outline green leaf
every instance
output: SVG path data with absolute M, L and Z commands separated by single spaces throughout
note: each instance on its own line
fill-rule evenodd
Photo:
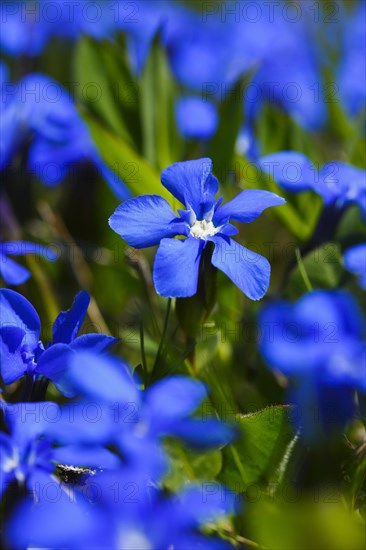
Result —
M 181 489 L 186 485 L 188 480 L 192 482 L 198 482 L 214 480 L 220 472 L 222 465 L 222 456 L 220 450 L 214 450 L 202 453 L 189 450 L 183 446 L 180 442 L 173 440 L 167 440 L 164 444 L 170 458 L 170 464 L 168 473 L 163 482 L 164 486 L 169 490 L 175 492 Z
M 169 67 L 166 53 L 160 42 L 160 33 L 158 33 L 153 42 L 148 59 L 145 65 L 140 81 L 141 113 L 143 136 L 143 149 L 144 157 L 154 166 L 161 170 L 180 159 L 180 139 L 176 129 L 174 109 L 175 87 Z
M 128 82 L 127 77 L 122 80 L 120 71 L 116 72 L 112 59 L 112 53 L 109 44 L 97 42 L 89 37 L 85 36 L 78 42 L 75 55 L 74 66 L 75 74 L 79 84 L 76 89 L 79 99 L 95 114 L 114 132 L 126 142 L 131 145 L 133 142 L 131 135 L 125 123 L 124 118 L 118 104 L 117 98 L 123 97 L 123 94 L 119 93 L 121 88 L 127 89 L 128 85 L 132 91 L 133 87 L 132 81 Z M 108 72 L 108 66 L 112 69 L 111 75 Z M 133 97 L 134 101 L 137 102 L 137 98 Z M 130 100 L 129 105 L 134 104 Z M 121 60 L 119 65 L 123 66 Z
M 221 181 L 225 181 L 227 175 L 230 170 L 234 156 L 236 142 L 243 119 L 243 102 L 242 93 L 247 79 L 240 79 L 235 85 L 232 90 L 228 92 L 227 96 L 219 107 L 219 125 L 215 135 L 212 140 L 210 148 L 210 155 L 214 162 L 215 172 Z
M 309 252 L 306 256 L 302 258 L 302 266 L 313 289 L 332 289 L 338 287 L 341 281 L 344 271 L 342 263 L 342 256 L 340 246 L 336 243 L 327 243 L 321 247 Z M 307 291 L 303 276 L 298 266 L 291 271 L 287 290 L 287 294 L 289 298 L 295 299 L 299 297 Z
M 258 412 L 244 415 L 239 414 L 235 416 L 236 424 L 240 431 L 241 435 L 240 439 L 232 445 L 225 448 L 223 452 L 224 463 L 220 478 L 222 482 L 238 492 L 243 492 L 249 484 L 261 483 L 266 484 L 274 477 L 279 478 L 279 469 L 284 469 L 290 457 L 291 451 L 290 442 L 295 438 L 289 420 L 290 406 L 279 405 L 266 408 Z
M 107 130 L 89 115 L 84 115 L 84 118 L 88 124 L 95 142 L 103 159 L 119 176 L 132 192 L 134 195 L 149 194 L 156 194 L 162 196 L 167 199 L 173 205 L 173 197 L 161 184 L 159 175 L 150 164 L 136 153 L 130 145 L 118 137 Z

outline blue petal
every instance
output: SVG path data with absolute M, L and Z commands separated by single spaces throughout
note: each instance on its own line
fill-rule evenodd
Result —
M 215 201 L 214 197 L 218 191 L 218 181 L 212 174 L 212 160 L 208 158 L 175 163 L 164 170 L 161 175 L 161 180 L 164 186 L 183 204 L 188 208 L 191 207 L 194 211 L 198 219 L 202 220 L 207 212 L 210 211 Z
M 253 300 L 259 300 L 264 296 L 269 286 L 270 274 L 270 263 L 262 256 L 249 250 L 232 240 L 227 240 L 217 235 L 211 239 L 215 244 L 215 249 L 212 258 L 212 264 L 226 274 L 242 291 L 247 296 Z
M 359 283 L 362 288 L 366 289 L 366 243 L 363 243 L 352 247 L 346 250 L 344 254 L 344 264 L 347 270 L 357 275 L 359 279 Z
M 78 337 L 71 342 L 70 346 L 74 351 L 81 350 L 89 350 L 98 353 L 103 352 L 109 349 L 120 341 L 118 338 L 116 338 L 102 334 L 94 333 L 85 334 Z
M 22 354 L 22 345 L 25 334 L 25 331 L 21 328 L 14 326 L 5 326 L 0 328 L 0 365 L 1 375 L 5 384 L 10 384 L 22 377 L 27 370 L 27 364 L 23 361 Z
M 110 451 L 100 446 L 69 445 L 71 446 L 59 447 L 53 450 L 53 459 L 59 463 L 66 465 L 94 468 L 118 468 L 121 464 L 121 462 L 117 455 L 114 454 Z
M 53 343 L 69 343 L 75 339 L 85 318 L 90 301 L 90 296 L 86 291 L 82 291 L 77 294 L 71 307 L 69 310 L 61 312 L 56 319 L 53 326 Z
M 80 392 L 87 396 L 98 399 L 107 403 L 126 402 L 139 403 L 139 395 L 134 382 L 126 365 L 122 362 L 113 357 L 102 355 L 98 355 L 89 351 L 78 351 L 72 357 L 70 363 L 70 368 L 68 374 L 68 378 Z
M 34 243 L 26 241 L 8 241 L 10 242 L 0 243 L 0 248 L 1 252 L 7 255 L 22 255 L 33 254 L 41 256 L 50 261 L 53 261 L 57 259 L 57 255 L 53 250 L 46 246 L 38 243 Z
M 21 502 L 8 522 L 5 535 L 7 544 L 14 549 L 28 548 L 30 546 L 41 548 L 89 548 L 93 548 L 101 531 L 105 530 L 106 526 L 103 522 L 103 518 L 98 513 L 99 508 L 89 505 L 86 499 L 70 499 L 70 493 L 63 490 L 60 484 L 57 494 L 61 497 L 51 501 L 45 497 L 35 506 L 33 500 L 28 499 Z M 43 490 L 51 482 L 50 478 L 39 482 L 38 493 L 47 493 Z
M 184 137 L 189 138 L 206 140 L 213 136 L 217 128 L 218 122 L 218 116 L 216 108 L 214 104 L 199 97 L 194 96 L 190 96 L 179 99 L 176 104 L 176 114 L 177 124 L 180 132 Z
M 247 223 L 254 220 L 267 208 L 284 204 L 286 201 L 281 197 L 269 191 L 257 190 L 244 190 L 231 201 L 227 203 L 217 210 L 214 216 L 213 221 L 216 226 L 220 225 L 230 220 Z
M 261 346 L 261 351 L 269 365 L 280 370 L 287 375 L 295 375 L 304 374 L 310 376 L 317 368 L 318 376 L 327 376 L 327 365 L 330 359 L 336 370 L 338 361 L 344 365 L 343 370 L 345 377 L 350 375 L 350 370 L 346 363 L 351 352 L 354 356 L 358 355 L 364 325 L 361 313 L 354 299 L 346 293 L 337 292 L 315 291 L 307 294 L 294 304 L 287 302 L 282 302 L 271 304 L 263 309 L 260 316 L 260 324 L 262 333 Z
M 316 190 L 324 199 L 326 203 L 337 201 L 341 205 L 354 202 L 359 204 L 364 213 L 366 213 L 366 171 L 346 163 L 337 161 L 333 161 L 324 165 L 321 170 L 319 176 L 319 181 L 316 186 Z
M 225 423 L 215 419 L 208 419 L 204 421 L 199 419 L 194 418 L 180 421 L 171 426 L 171 433 L 178 437 L 182 438 L 186 443 L 195 448 L 216 448 L 227 444 L 233 441 L 237 434 L 234 428 Z
M 155 288 L 158 294 L 165 297 L 187 297 L 192 296 L 197 292 L 200 258 L 204 243 L 201 239 L 190 238 L 184 240 L 172 239 L 163 239 L 156 254 L 153 271 L 153 277 Z
M 236 509 L 236 495 L 231 491 L 226 490 L 225 487 L 218 485 L 217 482 L 213 483 L 207 482 L 206 484 L 193 486 L 188 487 L 177 496 L 184 512 L 184 522 L 187 527 L 194 527 L 213 522 L 229 514 L 233 514 Z
M 28 345 L 31 350 L 34 350 L 38 344 L 41 326 L 39 317 L 36 311 L 30 302 L 20 294 L 10 289 L 0 289 L 0 306 L 2 327 L 9 326 L 16 327 L 25 331 L 25 335 L 23 343 Z
M 266 172 L 281 186 L 285 189 L 292 192 L 297 192 L 312 189 L 317 180 L 317 173 L 315 167 L 305 155 L 292 151 L 282 151 L 284 152 L 273 153 L 261 158 L 258 163 L 261 169 Z
M 61 393 L 68 397 L 74 397 L 77 393 L 77 391 L 70 382 L 68 375 L 69 363 L 73 352 L 68 344 L 61 343 L 57 343 L 45 350 L 38 361 L 35 372 L 44 376 L 50 379 Z
M 186 417 L 195 411 L 207 394 L 207 390 L 204 384 L 200 382 L 184 376 L 174 376 L 161 380 L 155 384 L 146 391 L 145 403 L 153 417 L 153 422 L 159 423 L 159 421 L 169 421 Z
M 166 200 L 159 196 L 155 195 L 146 195 L 136 198 L 130 199 L 119 206 L 109 220 L 110 227 L 118 234 L 127 241 L 128 245 L 137 248 L 143 248 L 158 245 L 162 238 L 173 236 L 178 234 L 175 225 L 171 223 L 176 219 L 176 216 Z
M 10 258 L 1 253 L 0 254 L 0 276 L 4 279 L 5 283 L 12 285 L 18 285 L 22 284 L 28 280 L 31 276 L 31 272 L 27 269 L 16 262 Z

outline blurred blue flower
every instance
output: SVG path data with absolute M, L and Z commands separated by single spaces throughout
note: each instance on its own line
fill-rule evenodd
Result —
M 315 291 L 303 296 L 297 303 L 281 302 L 268 305 L 262 310 L 259 319 L 262 336 L 260 347 L 263 356 L 270 367 L 278 370 L 290 379 L 290 390 L 289 399 L 299 405 L 301 413 L 297 416 L 305 437 L 310 439 L 331 434 L 353 417 L 356 408 L 354 395 L 355 389 L 366 393 L 364 326 L 364 321 L 357 304 L 351 295 L 344 292 Z
M 218 114 L 215 105 L 211 102 L 205 101 L 201 98 L 194 96 L 187 96 L 179 99 L 176 104 L 176 119 L 178 128 L 183 137 L 190 139 L 195 139 L 206 140 L 210 138 L 215 134 L 218 124 Z
M 0 241 L 0 275 L 7 284 L 14 285 L 18 285 L 22 284 L 30 278 L 31 274 L 29 270 L 21 265 L 18 264 L 7 256 L 19 256 L 30 254 L 40 255 L 50 261 L 56 260 L 57 256 L 50 248 L 39 244 L 23 241 L 16 241 L 4 242 Z
M 19 0 L 13 0 L 12 2 L 2 3 L 1 8 L 3 27 L 0 37 L 0 48 L 10 55 L 17 56 L 23 55 L 30 56 L 36 56 L 42 53 L 51 38 L 55 37 L 73 40 L 84 34 L 90 35 L 97 39 L 112 37 L 116 26 L 116 22 L 119 15 L 116 11 L 116 2 L 112 0 L 99 0 L 92 2 L 85 0 L 79 0 L 75 2 L 66 2 L 62 0 L 39 0 L 29 3 Z
M 362 288 L 366 289 L 366 243 L 362 243 L 348 248 L 344 253 L 344 262 L 345 268 L 349 271 L 353 273 L 358 277 L 359 283 Z
M 49 486 L 52 480 L 55 485 L 60 483 L 53 473 L 57 464 L 61 463 L 66 466 L 77 467 L 102 468 L 116 468 L 120 463 L 119 458 L 101 446 L 92 443 L 86 444 L 68 444 L 64 446 L 62 440 L 55 441 L 49 434 L 57 421 L 61 416 L 61 408 L 54 402 L 39 402 L 37 403 L 19 403 L 11 405 L 3 405 L 4 420 L 8 433 L 0 431 L 0 473 L 0 494 L 3 494 L 12 482 L 16 481 L 21 487 L 25 485 L 29 491 L 33 492 L 32 498 L 37 500 L 44 486 Z
M 226 490 L 218 484 L 189 485 L 177 495 L 167 496 L 162 491 L 148 485 L 138 471 L 125 468 L 115 472 L 98 474 L 92 477 L 82 490 L 75 487 L 73 498 L 65 494 L 53 502 L 43 499 L 36 507 L 26 501 L 19 506 L 6 528 L 6 539 L 12 548 L 38 547 L 67 548 L 71 550 L 80 550 L 86 548 L 135 550 L 164 549 L 173 548 L 177 550 L 224 550 L 232 548 L 230 544 L 220 539 L 204 535 L 199 529 L 208 524 L 213 525 L 234 512 L 236 508 L 234 495 Z
M 179 210 L 178 218 L 165 199 L 156 195 L 147 195 L 131 199 L 120 205 L 109 220 L 111 228 L 135 248 L 144 248 L 160 244 L 155 259 L 153 277 L 156 290 L 161 295 L 167 297 L 188 297 L 194 295 L 197 290 L 200 260 L 203 251 L 209 242 L 215 245 L 212 257 L 212 264 L 226 274 L 250 299 L 257 300 L 262 298 L 268 288 L 270 275 L 270 265 L 265 258 L 243 247 L 231 239 L 238 231 L 229 220 L 247 223 L 253 221 L 268 207 L 284 204 L 284 199 L 268 191 L 256 190 L 245 190 L 230 202 L 221 207 L 222 198 L 216 201 L 215 197 L 219 187 L 218 180 L 212 174 L 212 159 L 205 158 L 197 160 L 176 163 L 164 170 L 161 177 L 163 185 L 185 206 L 187 210 Z M 181 235 L 186 239 L 173 239 Z
M 26 298 L 14 291 L 7 289 L 0 289 L 1 318 L 0 337 L 0 352 L 1 374 L 5 384 L 10 384 L 27 374 L 34 379 L 41 375 L 53 381 L 60 392 L 67 396 L 74 395 L 74 391 L 69 385 L 67 379 L 67 371 L 68 359 L 73 352 L 79 349 L 90 349 L 101 352 L 116 343 L 117 339 L 101 334 L 87 334 L 76 337 L 79 331 L 86 314 L 90 299 L 88 292 L 82 291 L 77 295 L 70 310 L 60 313 L 53 324 L 53 340 L 45 347 L 39 338 L 41 329 L 40 319 L 36 311 Z
M 143 391 L 139 390 L 127 366 L 119 360 L 107 355 L 99 356 L 94 353 L 80 351 L 71 358 L 68 374 L 69 384 L 85 399 L 92 399 L 109 410 L 110 422 L 100 423 L 94 426 L 95 438 L 99 429 L 99 441 L 105 441 L 112 437 L 112 443 L 118 447 L 127 463 L 138 466 L 142 470 L 148 468 L 161 476 L 166 470 L 167 458 L 161 449 L 161 439 L 166 436 L 176 436 L 195 448 L 205 448 L 218 447 L 231 442 L 237 433 L 232 427 L 215 419 L 203 419 L 191 417 L 207 395 L 207 389 L 203 383 L 184 376 L 171 376 L 163 379 Z M 146 463 L 147 452 L 151 463 Z M 80 435 L 75 431 L 75 438 Z
M 8 77 L 9 73 L 7 65 L 4 62 L 0 60 L 0 87 L 1 87 L 8 81 Z
M 364 81 L 359 76 L 366 73 L 366 28 L 365 24 L 366 16 L 366 5 L 364 1 L 359 1 L 347 20 L 342 19 L 342 29 L 343 35 L 340 66 L 338 72 L 339 95 L 342 102 L 348 115 L 352 117 L 359 115 L 362 110 L 365 110 L 366 102 L 366 89 Z
M 34 73 L 25 77 L 14 86 L 7 87 L 3 86 L 1 95 L 0 144 L 1 159 L 0 164 L 0 171 L 6 168 L 20 149 L 30 143 L 28 155 L 28 167 L 45 185 L 52 186 L 56 185 L 64 179 L 70 169 L 77 167 L 84 162 L 91 162 L 99 171 L 118 198 L 124 199 L 130 196 L 128 189 L 112 170 L 102 160 L 92 139 L 88 128 L 79 115 L 73 101 L 64 88 L 46 76 L 38 73 Z
M 340 209 L 352 203 L 357 204 L 366 217 L 366 171 L 343 162 L 333 161 L 325 164 L 318 171 L 309 158 L 302 154 L 292 151 L 283 151 L 262 157 L 258 162 L 260 168 L 271 175 L 279 185 L 288 191 L 295 193 L 308 190 L 313 190 L 322 197 L 325 205 L 332 205 Z

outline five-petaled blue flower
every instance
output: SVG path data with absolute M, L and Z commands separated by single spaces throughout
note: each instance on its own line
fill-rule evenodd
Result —
M 19 285 L 24 283 L 30 278 L 31 274 L 29 270 L 23 266 L 20 265 L 7 256 L 20 255 L 35 254 L 40 255 L 53 262 L 56 258 L 56 254 L 49 248 L 39 244 L 23 241 L 0 242 L 0 274 L 6 284 L 15 285 Z
M 90 299 L 88 292 L 82 291 L 76 296 L 72 307 L 68 311 L 60 313 L 53 324 L 53 341 L 45 348 L 40 339 L 41 324 L 37 312 L 27 299 L 17 292 L 7 289 L 0 289 L 1 320 L 0 335 L 0 361 L 1 375 L 5 384 L 10 384 L 27 374 L 35 378 L 41 375 L 53 381 L 56 386 L 64 395 L 70 396 L 74 394 L 66 378 L 69 355 L 79 349 L 90 349 L 100 352 L 105 350 L 115 343 L 118 339 L 101 334 L 88 334 L 77 336 L 86 314 Z
M 218 180 L 212 174 L 212 159 L 202 159 L 176 163 L 164 170 L 161 179 L 163 185 L 185 206 L 186 210 L 179 210 L 179 217 L 175 214 L 165 199 L 155 195 L 148 195 L 130 199 L 119 206 L 109 220 L 111 228 L 126 240 L 129 245 L 135 248 L 142 248 L 159 245 L 155 260 L 153 276 L 156 292 L 165 297 L 191 297 L 197 292 L 200 261 L 201 255 L 208 243 L 213 243 L 212 265 L 224 272 L 250 299 L 256 300 L 261 299 L 268 289 L 270 274 L 270 265 L 265 258 L 243 247 L 231 239 L 238 231 L 230 222 L 231 220 L 248 223 L 254 220 L 268 207 L 284 204 L 285 200 L 273 193 L 261 190 L 244 190 L 235 198 L 221 207 L 222 198 L 217 201 L 215 197 L 219 187 Z M 179 235 L 186 239 L 174 239 Z

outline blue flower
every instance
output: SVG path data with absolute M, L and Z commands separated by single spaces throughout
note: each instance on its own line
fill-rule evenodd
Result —
M 83 291 L 77 295 L 70 310 L 59 314 L 53 325 L 53 341 L 45 348 L 40 339 L 41 326 L 39 317 L 36 311 L 26 298 L 14 291 L 7 289 L 0 289 L 1 318 L 0 341 L 1 374 L 5 384 L 10 384 L 27 374 L 34 379 L 41 375 L 53 381 L 56 386 L 63 394 L 70 396 L 74 394 L 67 381 L 67 366 L 69 355 L 80 349 L 92 349 L 99 352 L 104 350 L 115 343 L 117 339 L 101 334 L 87 334 L 77 337 L 79 331 L 86 314 L 90 298 L 87 292 Z
M 366 57 L 365 53 L 366 41 L 366 28 L 364 24 L 366 16 L 366 7 L 365 2 L 360 1 L 347 20 L 342 18 L 343 36 L 341 53 L 341 60 L 337 76 L 340 98 L 348 115 L 354 117 L 360 114 L 365 107 L 366 101 L 366 89 L 363 82 L 358 75 L 366 73 Z M 337 38 L 339 41 L 339 33 Z
M 57 440 L 51 435 L 57 425 L 57 421 L 62 415 L 60 407 L 56 403 L 50 402 L 39 402 L 37 403 L 19 403 L 12 405 L 3 405 L 3 409 L 5 424 L 8 432 L 0 432 L 0 473 L 0 494 L 3 494 L 12 482 L 16 481 L 21 487 L 25 485 L 33 494 L 35 501 L 45 485 L 60 483 L 53 474 L 57 463 L 67 466 L 97 468 L 116 468 L 120 463 L 119 458 L 101 446 L 93 443 L 69 444 L 64 445 L 62 439 Z
M 11 547 L 17 549 L 28 547 L 67 548 L 78 550 L 86 548 L 135 550 L 164 549 L 173 548 L 177 550 L 227 550 L 233 547 L 229 543 L 217 538 L 204 535 L 200 529 L 206 525 L 213 526 L 235 512 L 236 506 L 234 495 L 218 484 L 189 485 L 177 495 L 169 496 L 157 488 L 149 486 L 139 471 L 124 468 L 114 472 L 97 474 L 88 480 L 82 489 L 75 487 L 72 496 L 60 493 L 59 498 L 53 502 L 44 498 L 36 507 L 28 501 L 24 501 L 15 512 L 6 528 L 6 540 Z
M 45 185 L 53 186 L 61 182 L 72 167 L 76 167 L 84 162 L 91 162 L 99 171 L 118 198 L 124 199 L 130 196 L 129 191 L 120 179 L 108 167 L 102 160 L 86 125 L 80 117 L 70 96 L 59 84 L 42 74 L 34 73 L 23 78 L 10 93 L 3 90 L 2 97 L 2 116 L 0 122 L 0 147 L 1 155 L 0 170 L 4 170 L 11 162 L 13 158 L 26 143 L 31 140 L 28 159 L 28 167 Z
M 256 190 L 245 190 L 234 199 L 221 207 L 222 198 L 216 201 L 215 197 L 219 187 L 218 181 L 212 174 L 212 161 L 207 158 L 177 163 L 164 170 L 161 177 L 163 185 L 185 206 L 186 210 L 179 210 L 179 218 L 161 196 L 148 195 L 128 200 L 119 206 L 109 221 L 111 228 L 135 248 L 142 248 L 159 245 L 155 260 L 153 276 L 156 290 L 161 295 L 167 297 L 188 297 L 196 294 L 201 254 L 209 242 L 213 244 L 212 264 L 224 272 L 250 299 L 259 300 L 266 292 L 269 284 L 270 266 L 265 258 L 241 246 L 229 237 L 239 233 L 229 220 L 247 223 L 253 221 L 268 207 L 284 204 L 284 199 L 268 191 Z M 181 235 L 186 239 L 174 239 Z
M 14 0 L 9 4 L 2 4 L 2 21 L 7 23 L 3 25 L 3 31 L 0 36 L 0 47 L 8 54 L 15 56 L 25 55 L 34 56 L 41 54 L 53 36 L 71 40 L 75 39 L 84 34 L 100 39 L 111 36 L 116 26 L 116 20 L 119 14 L 115 12 L 116 7 L 114 2 L 106 0 L 91 3 L 86 0 L 70 3 L 59 0 L 39 0 L 34 2 L 29 6 L 21 0 Z
M 207 396 L 207 389 L 203 383 L 184 376 L 169 376 L 143 391 L 139 390 L 127 366 L 116 358 L 105 355 L 99 356 L 92 352 L 80 351 L 71 357 L 68 375 L 68 380 L 71 387 L 84 399 L 99 403 L 103 410 L 109 411 L 110 422 L 102 422 L 94 426 L 95 437 L 99 437 L 99 441 L 108 441 L 119 448 L 127 463 L 139 466 L 141 470 L 147 467 L 160 475 L 166 470 L 167 458 L 161 449 L 161 439 L 166 436 L 176 436 L 195 448 L 207 448 L 223 446 L 234 439 L 236 431 L 230 426 L 214 419 L 204 420 L 191 416 Z M 148 452 L 150 463 L 146 463 L 146 452 Z M 74 436 L 79 438 L 79 429 Z
M 24 267 L 18 264 L 7 256 L 18 255 L 34 254 L 41 255 L 52 262 L 56 259 L 56 255 L 52 250 L 47 247 L 34 243 L 23 241 L 0 242 L 0 274 L 1 276 L 7 284 L 16 285 L 22 284 L 29 279 L 31 275 L 30 271 Z
M 310 438 L 330 434 L 351 419 L 355 411 L 354 390 L 366 392 L 365 361 L 365 345 L 363 339 L 364 321 L 357 305 L 352 296 L 344 292 L 314 291 L 304 296 L 296 303 L 280 302 L 269 305 L 262 310 L 259 320 L 262 333 L 260 348 L 265 359 L 271 368 L 277 369 L 290 379 L 290 399 L 300 406 L 299 422 L 303 427 L 305 437 Z
M 202 98 L 194 96 L 187 96 L 178 100 L 176 104 L 176 117 L 178 129 L 183 136 L 189 139 L 197 139 L 206 140 L 212 137 L 216 131 L 218 124 L 218 114 L 214 104 L 208 101 L 203 102 Z
M 303 154 L 291 151 L 274 153 L 261 158 L 258 163 L 261 169 L 268 173 L 276 180 L 279 185 L 288 191 L 296 193 L 308 190 L 312 190 L 322 197 L 325 205 L 334 205 L 338 210 L 351 203 L 357 204 L 366 216 L 366 171 L 343 162 L 333 161 L 325 164 L 318 171 L 311 161 Z
M 344 253 L 344 264 L 347 270 L 353 273 L 358 277 L 359 283 L 362 288 L 366 289 L 366 243 L 362 243 L 351 247 L 347 249 Z

